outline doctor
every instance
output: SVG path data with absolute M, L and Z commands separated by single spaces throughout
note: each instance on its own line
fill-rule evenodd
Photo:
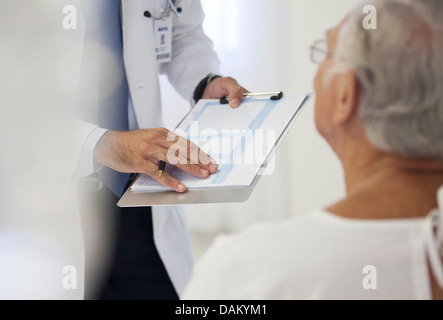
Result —
M 202 27 L 204 16 L 199 0 L 86 0 L 81 3 L 85 22 L 85 32 L 79 100 L 79 117 L 82 121 L 82 148 L 80 152 L 79 171 L 83 179 L 79 185 L 82 204 L 82 220 L 86 251 L 85 298 L 116 299 L 178 299 L 189 277 L 193 262 L 192 251 L 184 211 L 179 207 L 133 208 L 118 208 L 116 203 L 131 181 L 130 173 L 146 173 L 177 192 L 186 192 L 186 187 L 166 173 L 159 175 L 158 166 L 159 161 L 167 161 L 167 151 L 176 141 L 174 135 L 162 127 L 162 119 L 158 73 L 166 74 L 170 82 L 182 96 L 194 103 L 203 98 L 220 98 L 228 94 L 231 107 L 239 107 L 244 90 L 233 78 L 217 76 L 219 69 L 219 61 L 213 49 L 211 40 L 204 34 Z M 190 154 L 179 155 L 187 162 L 176 166 L 202 179 L 218 170 L 214 161 L 192 144 L 189 149 L 199 153 L 199 163 L 189 164 Z M 90 184 L 96 177 L 97 187 L 91 189 Z M 84 182 L 88 180 L 88 187 L 84 188 Z

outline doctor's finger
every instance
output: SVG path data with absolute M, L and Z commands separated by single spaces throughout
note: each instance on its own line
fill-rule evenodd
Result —
M 186 139 L 182 138 L 178 142 L 163 141 L 158 143 L 158 145 L 164 148 L 167 148 L 168 162 L 172 164 L 179 162 L 182 164 L 195 164 L 213 173 L 216 171 L 215 164 L 216 166 L 216 161 L 205 152 L 199 148 L 196 144 Z
M 214 173 L 219 169 L 215 166 L 208 165 L 208 167 L 200 163 L 194 162 L 187 157 L 186 153 L 183 154 L 179 152 L 179 148 L 171 147 L 166 151 L 159 153 L 156 161 L 152 159 L 148 159 L 155 164 L 159 161 L 164 161 L 170 164 L 175 166 L 183 171 L 184 171 L 199 178 L 207 178 L 210 173 Z M 167 149 L 159 148 L 165 150 Z
M 231 78 L 224 78 L 226 79 L 224 84 L 228 95 L 229 103 L 232 108 L 237 108 L 240 104 L 243 98 L 243 94 L 247 93 L 249 91 L 244 88 L 238 84 L 238 83 L 235 79 Z
M 174 165 L 181 170 L 201 179 L 205 179 L 209 176 L 210 172 L 207 170 L 197 165 L 193 164 L 183 164 L 177 163 L 179 164 Z
M 199 149 L 191 154 L 190 155 L 185 152 L 180 152 L 179 148 L 175 146 L 176 147 L 172 147 L 168 150 L 167 161 L 169 164 L 176 166 L 185 171 L 198 177 L 205 178 L 211 173 L 212 174 L 218 172 L 218 167 L 216 163 L 211 157 L 209 161 L 207 159 L 209 156 L 205 153 Z
M 186 186 L 182 184 L 182 183 L 170 176 L 167 172 L 163 172 L 161 175 L 159 174 L 158 165 L 155 164 L 149 161 L 147 161 L 144 169 L 145 169 L 143 173 L 147 174 L 163 185 L 177 192 L 182 193 L 186 191 Z

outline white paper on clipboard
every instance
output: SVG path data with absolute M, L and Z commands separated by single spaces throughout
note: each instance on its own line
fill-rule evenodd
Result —
M 275 146 L 291 121 L 305 102 L 310 97 L 309 93 L 294 94 L 284 95 L 282 99 L 274 101 L 268 99 L 260 100 L 253 98 L 246 98 L 238 109 L 233 109 L 228 105 L 221 105 L 219 100 L 201 100 L 183 120 L 174 132 L 179 135 L 194 142 L 205 152 L 215 159 L 219 165 L 219 171 L 205 179 L 195 177 L 171 165 L 167 165 L 166 172 L 187 186 L 188 190 L 194 190 L 214 188 L 230 188 L 250 186 L 266 160 L 275 150 Z M 141 174 L 131 186 L 131 191 L 138 193 L 143 192 L 158 192 L 170 190 L 149 176 Z

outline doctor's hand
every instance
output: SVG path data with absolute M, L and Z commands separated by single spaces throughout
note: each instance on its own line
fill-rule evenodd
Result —
M 160 176 L 158 166 L 159 161 L 164 161 L 173 165 L 186 172 L 203 179 L 207 178 L 211 174 L 216 173 L 218 170 L 215 160 L 202 151 L 193 143 L 188 140 L 181 137 L 164 128 L 151 129 L 123 132 L 111 131 L 107 131 L 98 142 L 94 150 L 94 161 L 119 172 L 130 173 L 143 173 L 150 176 L 162 184 L 180 193 L 186 191 L 186 187 L 177 180 L 173 178 L 164 171 Z
M 238 108 L 243 98 L 244 93 L 250 92 L 238 84 L 236 80 L 230 77 L 226 77 L 224 78 L 217 78 L 209 82 L 209 83 L 206 87 L 202 97 L 202 99 L 219 99 L 227 95 L 229 99 L 229 103 L 232 108 Z

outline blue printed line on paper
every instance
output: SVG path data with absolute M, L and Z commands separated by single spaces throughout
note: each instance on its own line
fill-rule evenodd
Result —
M 278 101 L 268 101 L 264 107 L 256 117 L 251 123 L 248 128 L 246 132 L 242 137 L 240 142 L 238 142 L 231 153 L 231 162 L 228 164 L 222 166 L 210 184 L 220 184 L 224 183 L 234 168 L 237 162 L 243 154 L 246 148 L 252 140 L 256 132 L 274 109 L 278 103 Z
M 213 106 L 219 106 L 219 102 L 207 102 L 204 106 L 196 115 L 190 122 L 188 126 L 185 130 L 188 134 L 190 129 L 192 123 L 198 121 L 198 120 L 206 110 L 208 107 Z

